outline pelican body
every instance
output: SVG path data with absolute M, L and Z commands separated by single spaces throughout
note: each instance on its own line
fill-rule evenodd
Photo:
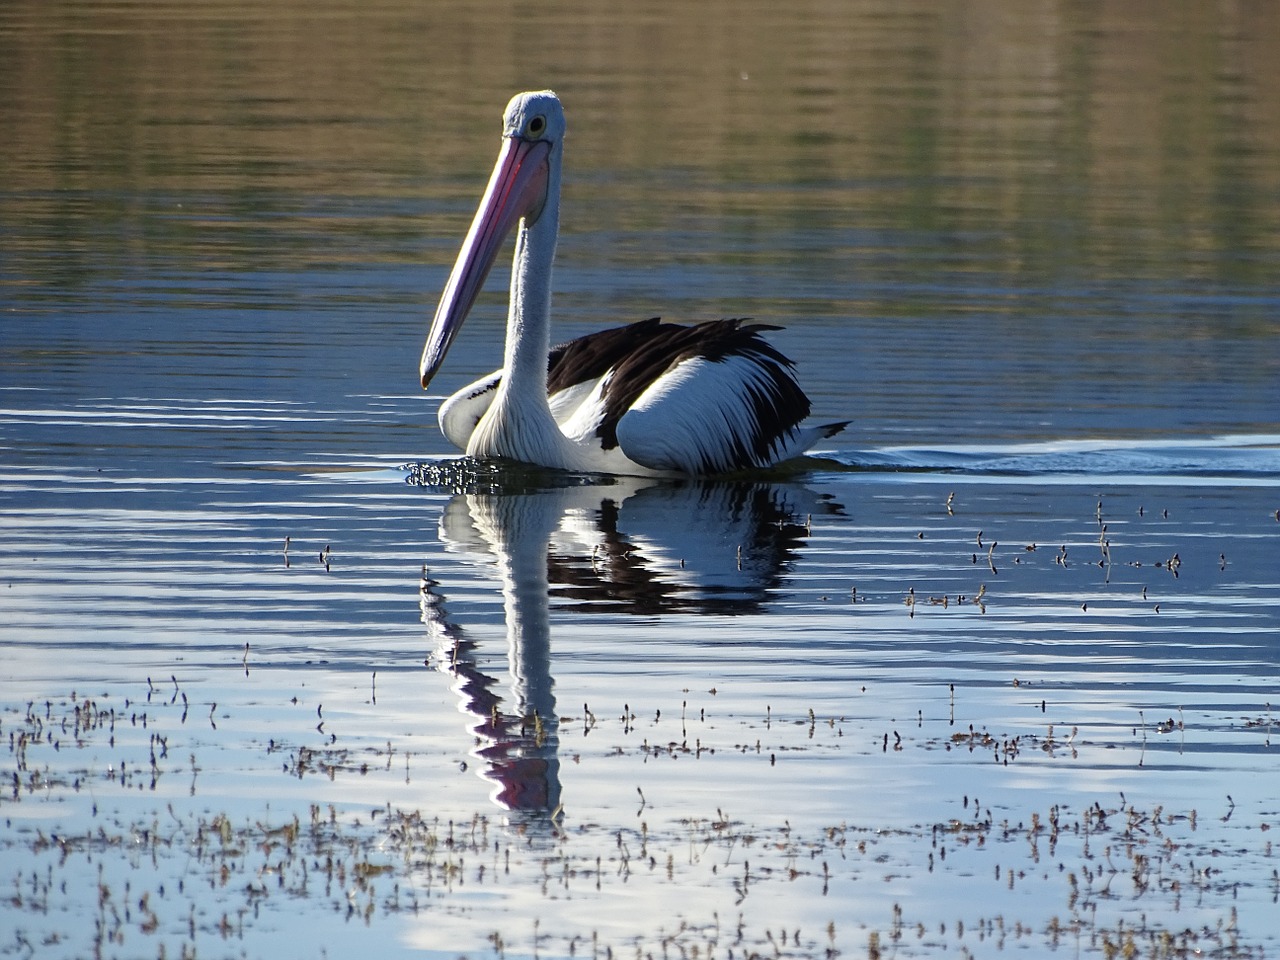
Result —
M 550 90 L 517 94 L 506 107 L 501 153 L 444 291 L 429 331 L 420 366 L 421 385 L 427 388 L 475 301 L 507 235 L 516 232 L 503 367 L 450 396 L 439 409 L 440 429 L 451 442 L 475 458 L 505 458 L 563 470 L 632 475 L 715 474 L 764 467 L 797 456 L 847 423 L 806 424 L 811 405 L 796 380 L 792 363 L 759 335 L 775 327 L 731 319 L 686 326 L 651 319 L 591 334 L 550 349 L 551 276 L 558 235 L 565 116 L 559 100 Z

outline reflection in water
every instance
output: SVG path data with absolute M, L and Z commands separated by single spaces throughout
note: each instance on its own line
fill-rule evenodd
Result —
M 551 665 L 550 598 L 564 598 L 564 610 L 656 613 L 748 614 L 761 612 L 807 537 L 807 517 L 815 512 L 839 512 L 839 506 L 800 487 L 751 482 L 695 481 L 668 483 L 625 477 L 608 486 L 579 486 L 524 493 L 459 493 L 447 504 L 440 522 L 440 537 L 449 549 L 495 563 L 503 594 L 511 685 L 510 701 L 504 709 L 497 679 L 481 670 L 477 641 L 448 616 L 438 583 L 424 572 L 421 594 L 422 617 L 432 639 L 435 668 L 449 675 L 476 742 L 472 754 L 482 765 L 481 775 L 495 783 L 494 801 L 532 822 L 556 815 L 561 802 L 558 750 L 558 722 Z

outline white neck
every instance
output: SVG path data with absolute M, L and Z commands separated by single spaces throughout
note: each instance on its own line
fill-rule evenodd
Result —
M 547 362 L 550 346 L 551 277 L 558 236 L 560 169 L 558 150 L 551 155 L 546 201 L 539 217 L 532 225 L 522 220 L 517 230 L 506 335 L 503 377 L 497 396 L 471 436 L 466 452 L 474 457 L 499 456 L 568 469 L 580 468 L 574 445 L 564 435 L 552 416 L 547 399 Z
M 551 278 L 558 235 L 558 199 L 551 197 L 549 188 L 549 195 L 541 217 L 530 227 L 522 220 L 517 231 L 512 273 L 504 358 L 504 383 L 524 396 L 546 398 L 547 364 L 550 341 Z

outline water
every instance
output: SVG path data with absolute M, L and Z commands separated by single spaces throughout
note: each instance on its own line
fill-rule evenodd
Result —
M 897 5 L 636 5 L 622 13 L 554 3 L 523 20 L 481 6 L 370 6 L 9 3 L 0 16 L 0 646 L 0 732 L 8 750 L 0 800 L 0 956 L 390 955 L 395 956 L 907 956 L 1023 954 L 1269 955 L 1280 948 L 1275 855 L 1280 411 L 1280 149 L 1270 7 L 1115 8 Z M 497 365 L 506 278 L 497 271 L 429 396 L 416 389 L 415 366 L 427 320 L 494 158 L 500 109 L 514 90 L 547 85 L 562 94 L 570 125 L 554 334 L 567 337 L 628 318 L 744 316 L 775 324 L 821 416 L 853 425 L 801 468 L 746 483 L 612 481 L 460 466 L 433 423 L 439 397 Z

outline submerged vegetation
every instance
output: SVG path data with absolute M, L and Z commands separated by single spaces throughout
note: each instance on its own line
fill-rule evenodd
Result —
M 1082 807 L 1046 796 L 1020 810 L 968 795 L 942 801 L 953 815 L 934 822 L 909 823 L 865 809 L 827 825 L 784 813 L 766 821 L 735 818 L 731 799 L 711 811 L 670 813 L 653 807 L 638 786 L 636 807 L 607 821 L 557 810 L 510 818 L 482 812 L 455 819 L 426 808 L 319 801 L 295 804 L 227 802 L 228 778 L 273 776 L 313 784 L 310 792 L 394 770 L 395 743 L 311 746 L 220 733 L 217 720 L 234 718 L 236 704 L 196 707 L 176 679 L 136 691 L 136 699 L 78 695 L 3 707 L 0 725 L 7 747 L 6 789 L 0 803 L 4 935 L 0 956 L 153 956 L 166 958 L 252 955 L 284 937 L 318 955 L 343 955 L 347 936 L 417 944 L 432 956 L 690 958 L 982 955 L 1010 947 L 1102 957 L 1262 957 L 1275 938 L 1255 936 L 1237 915 L 1238 902 L 1275 902 L 1280 894 L 1270 832 L 1276 815 L 1246 822 L 1228 796 L 1212 814 L 1170 802 L 1145 808 L 1119 794 Z M 878 744 L 866 725 L 844 718 L 764 716 L 711 724 L 685 707 L 665 723 L 683 736 L 659 744 L 662 711 L 648 725 L 630 709 L 558 718 L 561 731 L 577 723 L 595 749 L 574 754 L 574 764 L 640 764 L 702 757 L 754 736 L 767 742 L 755 752 L 794 755 L 810 751 L 988 751 L 1004 765 L 1031 751 L 1065 761 L 1109 746 L 1051 729 L 995 734 L 972 728 L 944 737 L 895 735 Z M 784 903 L 805 903 L 786 920 L 768 904 L 785 889 Z M 653 909 L 616 909 L 637 897 Z M 637 721 L 651 732 L 635 744 Z

